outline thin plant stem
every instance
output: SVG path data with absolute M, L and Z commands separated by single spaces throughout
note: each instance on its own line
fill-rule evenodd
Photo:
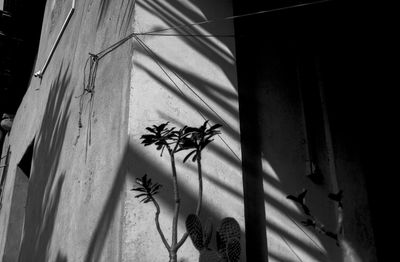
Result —
M 201 211 L 202 203 L 203 187 L 202 174 L 201 157 L 201 150 L 198 150 L 197 155 L 198 176 L 199 189 L 198 192 L 198 201 L 196 211 L 196 215 L 199 216 Z
M 151 197 L 151 199 L 156 208 L 155 221 L 155 225 L 156 223 L 157 230 L 161 238 L 163 243 L 167 249 L 168 250 L 170 250 L 171 249 L 166 239 L 160 226 L 159 219 L 160 212 L 160 208 L 158 203 L 155 198 Z
M 196 210 L 196 215 L 199 216 L 201 211 L 202 203 L 203 187 L 202 176 L 201 157 L 201 150 L 198 150 L 197 155 L 198 176 L 199 184 L 198 196 L 198 200 Z M 181 239 L 177 244 L 177 249 L 179 249 L 184 243 L 189 235 L 188 232 L 185 232 Z
M 337 212 L 337 229 L 336 229 L 338 241 L 341 245 L 341 242 L 344 238 L 344 234 L 343 217 L 344 219 L 343 209 L 338 203 Z
M 170 252 L 170 262 L 176 262 L 177 260 L 176 251 L 177 253 L 177 228 L 179 215 L 180 205 L 180 197 L 178 183 L 176 168 L 175 163 L 174 152 L 170 150 L 170 154 L 172 171 L 173 180 L 174 196 L 175 205 L 174 206 L 174 214 L 172 228 L 172 240 Z
M 176 246 L 177 250 L 181 247 L 186 240 L 189 235 L 187 232 L 185 232 L 182 237 L 180 241 L 178 242 Z

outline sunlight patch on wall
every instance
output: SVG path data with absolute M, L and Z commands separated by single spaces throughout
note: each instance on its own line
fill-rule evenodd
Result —
M 341 246 L 342 246 L 344 262 L 362 262 L 361 258 L 359 256 L 356 251 L 353 247 L 351 243 L 347 240 L 343 240 L 342 242 L 341 240 Z
M 265 157 L 262 157 L 262 168 L 265 174 L 266 174 L 271 178 L 275 180 L 276 182 L 280 182 L 280 180 L 278 176 L 273 168 L 269 162 Z

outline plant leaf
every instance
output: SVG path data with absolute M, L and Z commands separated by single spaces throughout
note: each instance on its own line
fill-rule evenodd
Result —
M 184 159 L 183 162 L 184 164 L 190 156 L 196 152 L 196 150 L 191 151 Z
M 222 127 L 222 125 L 220 124 L 216 124 L 212 126 L 208 129 L 211 131 L 218 128 Z

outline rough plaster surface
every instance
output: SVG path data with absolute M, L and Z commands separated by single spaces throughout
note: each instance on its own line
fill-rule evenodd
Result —
M 132 162 L 132 175 L 128 187 L 133 187 L 135 177 L 140 177 L 145 173 L 164 186 L 161 193 L 157 197 L 161 206 L 160 222 L 167 238 L 171 239 L 171 230 L 173 211 L 172 181 L 168 153 L 161 156 L 154 148 L 141 146 L 140 136 L 145 132 L 145 127 L 169 121 L 171 125 L 181 127 L 185 125 L 200 126 L 204 121 L 199 112 L 212 122 L 223 124 L 222 137 L 231 149 L 226 146 L 220 138 L 216 137 L 212 145 L 203 152 L 204 198 L 201 218 L 204 222 L 207 217 L 211 217 L 216 228 L 221 218 L 228 216 L 234 217 L 239 221 L 242 231 L 242 246 L 244 251 L 244 215 L 241 161 L 237 156 L 241 156 L 240 147 L 237 86 L 233 38 L 202 38 L 167 36 L 140 36 L 144 43 L 156 54 L 158 63 L 166 70 L 178 87 L 178 89 L 151 57 L 136 42 L 134 48 L 129 117 L 129 135 L 133 155 Z M 231 15 L 231 1 L 170 1 L 141 1 L 136 4 L 134 28 L 136 32 L 145 32 L 176 25 Z M 122 261 L 168 261 L 168 253 L 162 243 L 154 223 L 154 206 L 150 204 L 141 204 L 132 192 L 127 192 L 125 208 L 123 255 Z M 177 158 L 177 170 L 182 199 L 182 206 L 179 221 L 179 237 L 185 232 L 184 222 L 188 213 L 194 213 L 197 199 L 197 177 L 195 163 L 182 164 L 184 153 Z M 166 33 L 189 34 L 233 34 L 233 24 L 230 22 L 221 24 L 168 31 Z M 188 239 L 178 252 L 178 261 L 198 261 L 198 253 Z M 186 82 L 225 122 L 219 119 L 185 84 Z M 182 79 L 171 73 L 176 72 Z M 244 254 L 241 261 L 245 261 Z
M 336 261 L 331 255 L 341 251 L 334 247 L 334 242 L 301 225 L 300 221 L 304 220 L 301 209 L 291 201 L 285 198 L 288 194 L 297 195 L 304 188 L 308 189 L 306 198 L 307 204 L 315 215 L 329 228 L 335 229 L 333 208 L 326 196 L 329 191 L 329 184 L 318 186 L 314 185 L 310 180 L 306 178 L 307 164 L 306 146 L 303 142 L 305 137 L 304 131 L 304 122 L 299 97 L 298 88 L 290 83 L 286 83 L 281 79 L 277 79 L 268 84 L 260 87 L 257 93 L 258 101 L 261 114 L 260 119 L 260 130 L 264 134 L 262 144 L 262 166 L 263 170 L 268 249 L 269 261 L 295 261 L 299 258 L 303 261 Z M 325 249 L 331 249 L 329 253 L 331 257 L 327 260 L 326 254 L 329 252 Z M 275 70 L 280 66 L 275 65 Z
M 364 178 L 359 159 L 351 154 L 354 144 L 346 143 L 343 133 L 348 132 L 347 127 L 339 118 L 331 127 L 332 145 L 328 142 L 326 129 L 328 128 L 322 118 L 319 88 L 327 83 L 319 79 L 314 91 L 310 82 L 300 80 L 299 70 L 308 63 L 315 63 L 314 59 L 315 51 L 309 52 L 297 46 L 293 48 L 292 27 L 288 28 L 283 26 L 270 31 L 267 37 L 257 39 L 250 43 L 244 39 L 238 47 L 238 66 L 252 66 L 250 70 L 243 70 L 243 78 L 239 77 L 239 87 L 245 83 L 247 88 L 241 88 L 239 93 L 248 97 L 245 104 L 240 104 L 242 113 L 245 109 L 251 121 L 253 130 L 241 133 L 244 138 L 248 138 L 250 134 L 254 134 L 254 139 L 249 138 L 255 149 L 248 158 L 257 159 L 252 162 L 255 167 L 261 154 L 261 158 L 260 179 L 263 184 L 263 197 L 265 214 L 258 214 L 265 219 L 266 235 L 266 246 L 265 261 L 376 261 L 376 257 Z M 300 207 L 286 198 L 288 194 L 295 195 L 308 188 L 306 202 L 315 217 L 325 225 L 326 229 L 335 231 L 337 225 L 335 204 L 326 197 L 333 189 L 336 182 L 344 192 L 344 238 L 339 249 L 332 239 L 301 224 L 306 218 Z M 306 176 L 310 173 L 309 163 L 310 157 L 306 152 L 311 149 L 315 150 L 315 159 L 319 164 L 325 181 L 320 185 L 314 184 Z M 341 108 L 341 103 L 332 103 L 328 109 L 329 114 Z M 330 91 L 336 93 L 331 100 L 343 96 L 344 92 L 338 92 L 335 84 Z M 303 96 L 307 94 L 315 99 L 311 101 L 300 95 L 300 88 L 303 88 Z M 303 107 L 310 107 L 311 102 L 316 104 L 305 115 Z M 329 145 L 334 151 L 333 156 L 328 154 Z M 336 169 L 333 174 L 330 166 L 332 162 Z M 311 134 L 311 138 L 306 136 L 306 129 Z M 242 54 L 240 50 L 252 47 Z M 264 225 L 258 223 L 259 228 Z M 332 181 L 331 176 L 337 180 Z
M 161 158 L 154 148 L 141 146 L 139 139 L 146 126 L 168 121 L 173 125 L 201 125 L 204 121 L 198 111 L 213 123 L 223 123 L 222 137 L 229 147 L 218 137 L 204 153 L 204 198 L 202 218 L 212 217 L 215 227 L 223 216 L 233 216 L 239 221 L 242 231 L 242 250 L 245 245 L 243 187 L 234 40 L 230 38 L 203 38 L 168 36 L 143 36 L 139 37 L 156 53 L 159 62 L 178 86 L 182 94 L 154 61 L 135 41 L 131 40 L 101 59 L 97 72 L 92 113 L 88 111 L 89 95 L 83 97 L 82 129 L 78 128 L 79 104 L 83 86 L 85 63 L 89 52 L 96 53 L 114 43 L 132 31 L 145 32 L 184 23 L 189 23 L 231 15 L 231 1 L 162 1 L 86 0 L 76 2 L 76 10 L 64 33 L 42 80 L 33 78 L 16 116 L 10 137 L 6 137 L 6 143 L 11 145 L 11 156 L 0 215 L 0 257 L 14 256 L 9 260 L 18 261 L 14 254 L 4 254 L 13 195 L 15 191 L 17 166 L 29 144 L 35 139 L 34 153 L 20 256 L 20 261 L 54 261 L 59 262 L 78 261 L 166 261 L 168 256 L 155 229 L 153 205 L 140 204 L 131 191 L 135 178 L 146 174 L 165 186 L 158 197 L 162 208 L 161 225 L 169 239 L 171 229 L 172 195 L 169 161 L 166 154 Z M 262 56 L 258 74 L 242 86 L 253 90 L 258 111 L 257 125 L 262 136 L 259 155 L 251 156 L 262 165 L 262 198 L 265 211 L 260 217 L 265 218 L 268 257 L 258 259 L 273 261 L 375 261 L 374 245 L 368 218 L 368 205 L 360 169 L 338 141 L 335 146 L 338 183 L 350 197 L 346 198 L 346 240 L 341 251 L 328 239 L 296 224 L 302 219 L 299 208 L 285 198 L 287 194 L 293 194 L 305 187 L 309 189 L 311 208 L 328 227 L 334 226 L 332 205 L 325 200 L 330 185 L 314 186 L 306 178 L 304 121 L 297 87 L 293 81 L 294 68 L 283 68 L 274 52 L 280 52 L 263 43 L 255 52 L 267 50 Z M 47 2 L 35 71 L 41 68 L 71 6 L 71 0 L 52 0 Z M 178 170 L 183 202 L 179 231 L 180 236 L 184 230 L 183 222 L 187 214 L 193 212 L 197 196 L 197 182 L 195 165 L 191 163 L 183 165 L 178 158 Z M 164 33 L 187 34 L 233 34 L 233 23 L 227 22 L 169 31 Z M 179 252 L 179 257 L 191 262 L 197 260 L 198 254 L 188 239 Z M 183 80 L 216 112 L 212 111 L 184 85 Z M 90 146 L 88 142 L 88 120 L 92 125 Z M 326 164 L 326 155 L 321 154 L 321 161 Z M 182 80 L 170 71 L 178 72 Z
M 9 221 L 11 198 L 12 196 L 10 192 L 5 189 L 12 187 L 14 183 L 13 179 L 8 179 L 6 174 L 7 170 L 6 163 L 7 159 L 3 157 L 0 161 L 0 165 L 5 167 L 0 168 L 1 175 L 1 179 L 4 180 L 3 190 L 1 200 L 0 224 L 1 225 L 0 230 L 0 254 L 3 258 L 5 244 L 6 246 L 7 228 L 9 228 L 2 225 L 8 225 Z M 4 137 L 3 148 L 1 156 L 5 156 L 7 154 L 9 142 L 9 136 L 7 133 Z
M 11 201 L 13 204 L 10 211 L 10 215 L 9 222 L 6 235 L 7 237 L 4 250 L 5 250 L 2 262 L 10 262 L 15 261 L 15 258 L 18 257 L 19 249 L 22 234 L 27 193 L 28 183 L 28 178 L 24 172 L 19 168 L 17 168 L 16 176 L 13 195 Z
M 29 88 L 16 115 L 10 138 L 10 143 L 13 154 L 10 160 L 6 197 L 11 195 L 17 165 L 28 145 L 35 139 L 34 154 L 31 177 L 29 183 L 24 232 L 19 261 L 120 261 L 120 221 L 122 209 L 124 173 L 120 171 L 123 164 L 121 160 L 126 145 L 127 131 L 127 106 L 130 72 L 130 44 L 126 44 L 103 58 L 99 63 L 96 81 L 92 115 L 88 109 L 88 94 L 83 99 L 82 126 L 78 140 L 79 97 L 82 93 L 83 87 L 85 63 L 89 52 L 96 53 L 124 37 L 130 27 L 134 1 L 76 1 L 76 9 L 61 39 L 42 79 L 32 78 Z M 35 69 L 41 68 L 71 6 L 72 1 L 47 1 L 38 56 Z M 88 132 L 88 120 L 92 123 L 91 136 L 91 145 L 87 144 Z

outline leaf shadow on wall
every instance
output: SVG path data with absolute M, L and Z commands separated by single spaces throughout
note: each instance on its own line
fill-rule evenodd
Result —
M 129 28 L 130 24 L 129 21 L 131 21 L 133 16 L 134 11 L 134 7 L 136 2 L 135 0 L 121 0 L 121 5 L 120 3 L 119 10 L 115 30 L 117 31 L 118 30 L 120 36 L 123 36 Z M 108 9 L 110 9 L 110 6 L 115 5 L 114 2 L 112 5 L 110 0 L 101 0 L 99 3 L 99 8 L 96 26 L 96 30 L 98 30 L 99 29 L 101 25 L 105 23 L 107 17 Z
M 47 261 L 48 257 L 49 247 L 53 233 L 58 210 L 65 173 L 57 173 L 58 169 L 61 151 L 64 143 L 66 127 L 69 119 L 69 110 L 72 98 L 72 94 L 67 94 L 66 91 L 70 82 L 70 70 L 69 66 L 61 65 L 58 74 L 51 84 L 48 98 L 43 117 L 42 123 L 35 141 L 33 165 L 28 190 L 28 196 L 26 207 L 26 213 L 23 236 L 20 252 L 20 261 Z
M 90 244 L 84 262 L 90 262 L 99 261 L 101 257 L 106 238 L 112 222 L 125 185 L 126 181 L 135 181 L 136 177 L 142 176 L 144 173 L 148 173 L 154 180 L 163 185 L 162 194 L 168 196 L 167 199 L 159 197 L 158 199 L 162 206 L 172 212 L 174 208 L 173 198 L 168 197 L 173 195 L 173 191 L 171 183 L 171 175 L 163 169 L 155 165 L 151 159 L 144 157 L 142 152 L 137 150 L 135 145 L 127 144 L 121 159 L 118 170 L 115 175 L 113 186 L 107 198 L 107 201 L 104 206 L 94 232 L 92 235 Z M 187 211 L 180 213 L 180 220 L 185 221 L 187 213 L 194 212 L 193 207 L 197 201 L 197 194 L 190 189 L 181 184 L 181 197 L 183 204 L 182 209 Z M 201 218 L 211 218 L 215 227 L 223 217 L 218 216 L 214 210 L 207 205 L 203 205 Z M 170 232 L 165 232 L 168 236 Z M 134 194 L 129 191 L 128 194 Z M 149 215 L 151 219 L 153 215 Z M 244 231 L 241 235 L 244 236 Z M 167 253 L 164 254 L 168 257 Z M 165 210 L 161 212 L 167 212 Z

